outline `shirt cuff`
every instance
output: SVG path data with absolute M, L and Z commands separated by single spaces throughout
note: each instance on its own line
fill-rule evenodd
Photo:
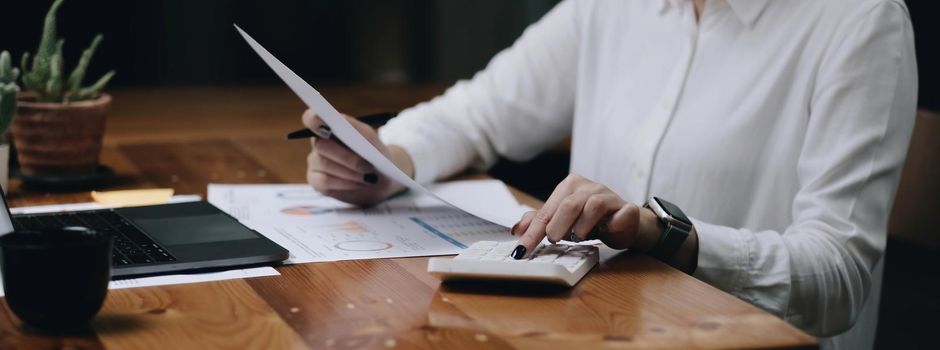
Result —
M 740 291 L 747 270 L 750 251 L 748 245 L 743 236 L 734 230 L 726 227 L 711 224 L 691 218 L 698 237 L 698 264 L 693 276 L 722 290 L 733 293 Z
M 433 152 L 429 152 L 434 148 L 427 141 L 418 135 L 412 130 L 408 130 L 408 124 L 400 121 L 402 117 L 408 118 L 405 111 L 378 130 L 379 137 L 382 142 L 387 145 L 395 145 L 404 149 L 411 159 L 414 171 L 414 180 L 419 183 L 424 184 L 432 183 L 436 177 L 436 160 Z

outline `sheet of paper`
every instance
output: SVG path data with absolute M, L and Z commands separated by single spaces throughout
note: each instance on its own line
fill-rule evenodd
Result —
M 508 241 L 514 239 L 503 226 L 494 224 L 445 205 L 428 195 L 411 193 L 393 198 L 375 207 L 363 208 L 352 206 L 320 194 L 305 184 L 251 185 L 210 184 L 208 190 L 209 202 L 289 250 L 292 256 L 285 263 L 298 263 L 363 259 L 458 254 L 463 248 L 481 240 Z M 523 210 L 500 181 L 465 181 L 433 185 L 429 190 L 462 192 L 473 201 L 483 201 L 487 197 L 494 208 L 520 216 Z
M 108 285 L 109 290 L 143 287 L 172 285 L 218 281 L 236 279 L 257 277 L 274 276 L 280 275 L 273 267 L 257 267 L 259 268 L 242 269 L 205 273 L 182 274 L 124 279 L 112 281 Z M 3 289 L 2 278 L 0 278 L 0 297 L 5 295 Z
M 460 193 L 444 193 L 436 194 L 432 193 L 426 188 L 412 179 L 395 165 L 358 132 L 321 94 L 275 57 L 235 24 L 236 29 L 244 39 L 262 59 L 291 89 L 309 108 L 317 113 L 320 117 L 331 129 L 333 135 L 341 140 L 353 151 L 371 163 L 379 171 L 393 180 L 419 193 L 432 195 L 447 204 L 490 222 L 507 227 L 512 225 L 520 219 L 494 209 L 484 203 L 465 201 Z
M 378 206 L 366 210 L 331 198 L 317 192 L 308 184 L 241 184 L 237 185 L 221 184 L 208 184 L 208 201 L 240 220 L 250 220 L 258 218 L 278 218 L 284 206 L 297 205 L 315 202 L 315 205 L 326 208 L 370 212 L 417 207 L 426 208 L 444 206 L 441 202 L 431 195 L 419 194 L 412 192 L 390 198 Z M 469 180 L 438 183 L 428 186 L 429 190 L 435 193 L 444 193 L 463 196 L 465 201 L 478 203 L 492 207 L 496 211 L 504 212 L 518 219 L 527 209 L 521 207 L 503 183 L 497 180 Z
M 204 273 L 181 274 L 113 280 L 109 284 L 109 289 L 119 289 L 156 286 L 184 284 L 218 281 L 259 277 L 278 276 L 280 275 L 278 271 L 271 266 L 229 270 L 224 271 Z
M 94 202 L 86 202 L 84 203 L 80 203 L 60 204 L 10 208 L 11 214 L 28 214 L 56 212 L 88 210 L 92 210 L 121 207 L 117 205 L 105 205 Z M 166 203 L 177 203 L 198 201 L 202 199 L 200 195 L 173 195 Z

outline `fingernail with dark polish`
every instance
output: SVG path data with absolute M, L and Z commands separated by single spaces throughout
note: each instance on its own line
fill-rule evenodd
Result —
M 369 173 L 364 175 L 363 180 L 368 183 L 373 184 L 377 183 L 378 182 L 378 178 L 377 174 L 373 173 Z
M 511 255 L 514 259 L 519 260 L 523 258 L 526 253 L 526 249 L 523 245 L 519 245 L 512 251 Z

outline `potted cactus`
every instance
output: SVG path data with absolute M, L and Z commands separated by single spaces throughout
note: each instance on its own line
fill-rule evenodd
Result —
M 35 56 L 31 60 L 28 52 L 23 54 L 20 67 L 23 91 L 18 95 L 16 115 L 12 122 L 12 134 L 22 175 L 26 183 L 26 177 L 54 177 L 83 176 L 97 172 L 106 115 L 111 102 L 111 96 L 100 92 L 114 75 L 114 71 L 110 71 L 90 86 L 82 86 L 86 70 L 97 47 L 103 38 L 99 33 L 81 56 L 75 68 L 67 76 L 64 67 L 63 47 L 65 39 L 58 39 L 56 32 L 56 13 L 63 1 L 55 0 L 46 15 L 41 40 Z
M 19 75 L 19 70 L 12 67 L 10 54 L 4 50 L 0 55 L 0 185 L 5 193 L 7 186 L 7 182 L 9 175 L 9 154 L 10 148 L 7 135 L 7 132 L 16 110 L 17 94 L 19 90 L 16 81 Z

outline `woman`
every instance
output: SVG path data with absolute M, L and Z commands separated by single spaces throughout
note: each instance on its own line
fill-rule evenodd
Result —
M 513 256 L 525 256 L 546 235 L 550 240 L 600 238 L 610 247 L 659 252 L 659 259 L 783 318 L 811 334 L 823 337 L 849 333 L 823 341 L 824 347 L 871 347 L 873 340 L 887 221 L 913 124 L 917 87 L 912 34 L 905 4 L 899 0 L 646 0 L 628 1 L 563 1 L 470 80 L 459 82 L 441 96 L 407 110 L 378 132 L 356 122 L 358 129 L 418 182 L 429 182 L 447 177 L 469 166 L 487 168 L 500 156 L 525 161 L 570 134 L 572 138 L 571 176 L 561 183 L 539 211 L 525 214 L 512 230 L 520 244 Z M 308 179 L 316 189 L 344 201 L 365 204 L 377 202 L 402 188 L 380 176 L 376 182 L 370 165 L 333 141 L 316 141 L 308 161 Z M 682 235 L 664 238 L 664 223 L 653 210 L 641 207 L 650 195 L 668 199 L 690 217 L 691 228 Z M 313 129 L 321 123 L 310 111 L 302 120 Z M 671 240 L 675 246 L 664 249 L 661 240 Z

